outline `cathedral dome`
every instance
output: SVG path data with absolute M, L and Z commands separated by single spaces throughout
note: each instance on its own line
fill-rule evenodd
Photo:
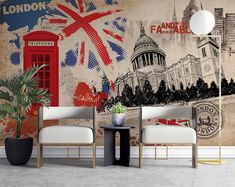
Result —
M 145 44 L 152 44 L 154 46 L 158 47 L 157 43 L 150 37 L 145 34 L 141 35 L 140 36 L 136 42 L 135 45 L 135 49 L 139 47 L 140 46 L 144 45 Z
M 150 37 L 145 34 L 145 30 L 142 24 L 142 22 L 140 22 L 141 26 L 140 27 L 140 36 L 137 40 L 135 44 L 134 51 L 138 50 L 140 48 L 148 46 L 154 48 L 158 48 L 158 44 Z
M 140 35 L 135 44 L 134 51 L 131 57 L 131 62 L 133 66 L 133 70 L 148 71 L 153 69 L 159 72 L 162 72 L 165 68 L 166 67 L 165 60 L 165 52 L 159 48 L 158 44 L 149 36 L 145 34 L 145 30 L 142 24 L 142 22 L 140 22 Z

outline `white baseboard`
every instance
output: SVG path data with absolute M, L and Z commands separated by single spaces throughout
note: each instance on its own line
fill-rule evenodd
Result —
M 191 158 L 192 150 L 190 146 L 169 146 L 169 158 Z M 46 147 L 45 145 L 44 150 L 44 158 L 63 158 L 67 157 L 67 147 L 62 146 L 60 147 Z M 199 146 L 199 158 L 218 158 L 219 152 L 219 150 L 217 146 Z M 222 149 L 222 158 L 235 158 L 235 146 L 223 146 Z M 154 147 L 152 146 L 144 146 L 143 149 L 143 157 L 146 158 L 154 158 Z M 90 158 L 92 155 L 92 151 L 91 147 L 81 147 L 81 158 Z M 157 155 L 160 159 L 165 157 L 166 149 L 165 147 L 157 147 Z M 134 158 L 139 158 L 139 153 L 138 148 L 139 147 L 135 146 L 131 148 L 131 157 Z M 104 157 L 104 153 L 103 146 L 97 146 L 96 152 L 97 156 L 97 158 L 102 158 Z M 71 146 L 70 149 L 70 157 L 77 157 L 78 150 L 77 147 Z M 0 146 L 0 158 L 4 158 L 6 157 L 5 150 L 4 146 Z M 36 156 L 36 147 L 34 147 L 33 150 L 32 157 L 35 158 Z M 119 151 L 119 147 L 117 147 L 117 155 L 118 156 Z

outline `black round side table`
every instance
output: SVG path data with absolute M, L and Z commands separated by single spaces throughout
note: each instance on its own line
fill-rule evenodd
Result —
M 103 125 L 99 127 L 104 129 L 104 165 L 107 166 L 112 165 L 116 165 L 129 166 L 130 158 L 130 130 L 131 128 L 135 128 L 135 126 L 126 125 L 118 127 L 117 126 L 107 125 Z M 116 132 L 119 132 L 120 134 L 120 159 L 116 159 L 115 140 L 115 136 Z

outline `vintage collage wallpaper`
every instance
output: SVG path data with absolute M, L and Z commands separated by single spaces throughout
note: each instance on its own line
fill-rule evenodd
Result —
M 103 132 L 98 126 L 111 123 L 111 116 L 109 110 L 113 104 L 119 101 L 128 107 L 126 123 L 136 126 L 131 135 L 132 144 L 136 145 L 138 141 L 138 106 L 142 105 L 165 106 L 173 106 L 194 105 L 198 112 L 198 133 L 200 145 L 218 145 L 219 118 L 222 117 L 222 145 L 229 146 L 235 146 L 235 82 L 235 13 L 234 0 L 117 0 L 0 0 L 0 80 L 11 76 L 19 71 L 23 71 L 33 64 L 50 64 L 39 75 L 39 86 L 49 90 L 52 96 L 52 106 L 97 106 L 97 145 L 103 145 Z M 210 37 L 197 37 L 190 32 L 189 21 L 194 12 L 201 9 L 208 10 L 214 14 L 216 22 Z M 37 138 L 37 112 L 33 111 L 23 125 L 23 135 Z M 14 128 L 15 124 L 11 120 L 7 121 L 0 121 L 0 145 L 2 145 L 5 137 L 15 133 Z M 145 121 L 145 125 L 159 123 L 170 125 L 190 125 L 185 119 L 157 119 Z M 219 91 L 221 89 L 222 113 L 219 113 Z M 222 69 L 221 76 L 219 71 L 221 62 Z M 76 125 L 79 121 L 68 122 Z M 54 123 L 49 121 L 47 125 L 51 125 Z M 213 35 L 220 35 L 220 38 Z M 88 120 L 83 123 L 90 123 Z

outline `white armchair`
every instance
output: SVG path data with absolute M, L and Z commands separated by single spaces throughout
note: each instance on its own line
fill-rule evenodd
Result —
M 177 144 L 192 145 L 192 166 L 197 169 L 197 156 L 198 152 L 197 147 L 197 122 L 196 109 L 190 106 L 185 107 L 179 106 L 181 107 L 140 107 L 140 129 L 139 136 L 140 134 L 139 155 L 139 163 L 140 169 L 143 165 L 143 161 L 142 150 L 143 145 L 154 144 L 154 145 L 159 144 Z M 177 119 L 189 119 L 192 123 L 192 128 L 179 126 L 159 125 L 148 125 L 142 128 L 142 120 L 152 119 L 154 118 Z M 155 149 L 155 155 L 156 153 L 156 147 Z
M 38 159 L 37 163 L 40 168 L 43 164 L 43 146 L 87 146 L 92 145 L 93 151 L 92 166 L 95 167 L 96 163 L 96 155 L 95 132 L 95 108 L 91 107 L 48 107 L 50 108 L 43 107 L 39 107 L 38 124 Z M 61 119 L 93 119 L 93 128 L 84 125 L 82 126 L 71 126 L 65 125 L 67 126 L 60 125 L 47 127 L 43 128 L 43 120 L 58 120 Z

